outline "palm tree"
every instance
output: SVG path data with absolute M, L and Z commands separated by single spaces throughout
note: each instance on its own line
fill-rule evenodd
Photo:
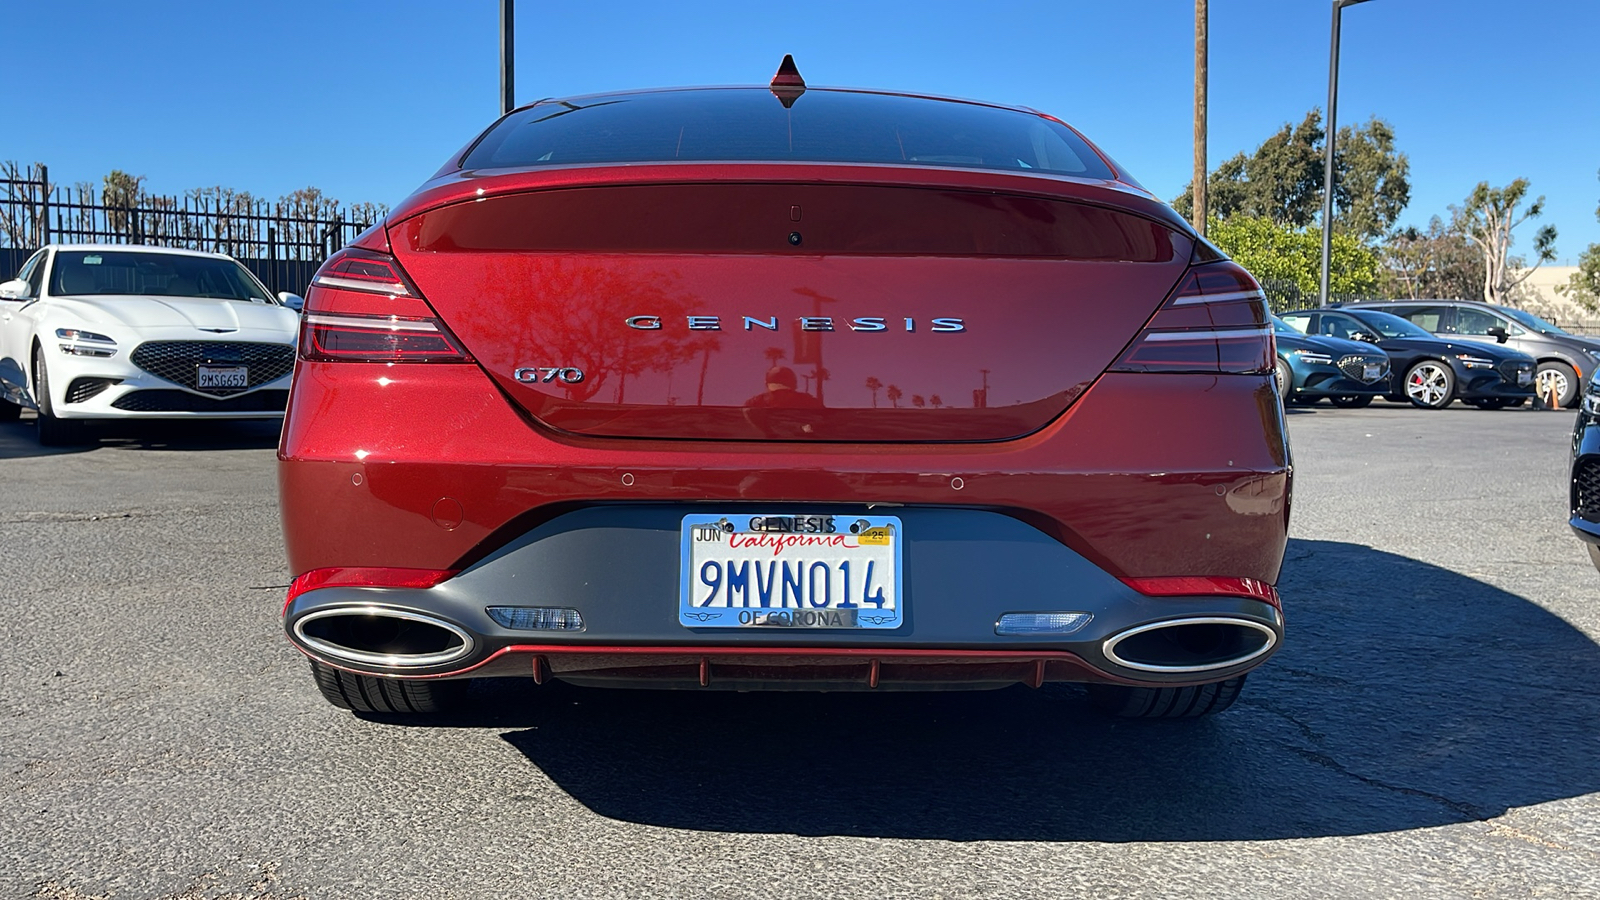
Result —
M 775 365 L 780 361 L 785 358 L 785 352 L 782 348 L 773 346 L 765 349 L 764 354 L 770 365 Z
M 898 386 L 892 384 L 886 389 L 886 394 L 895 408 L 898 408 L 898 401 L 904 394 Z
M 868 390 L 872 392 L 872 404 L 875 409 L 877 406 L 877 391 L 883 386 L 881 381 L 876 376 L 869 376 L 866 380 L 865 385 Z

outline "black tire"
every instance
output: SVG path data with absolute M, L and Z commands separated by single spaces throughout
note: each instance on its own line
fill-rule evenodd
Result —
M 1490 411 L 1499 410 L 1505 408 L 1509 402 L 1504 398 L 1483 398 L 1485 399 L 1470 400 L 1462 401 L 1468 404 L 1483 410 Z
M 322 696 L 335 707 L 359 713 L 392 714 L 440 714 L 460 708 L 470 682 L 463 680 L 442 681 L 388 678 L 350 673 L 311 660 L 313 678 Z
M 1275 376 L 1281 400 L 1285 403 L 1291 402 L 1291 396 L 1293 388 L 1293 374 L 1287 362 L 1280 357 L 1276 362 L 1275 371 Z
M 1365 394 L 1361 395 L 1351 395 L 1335 396 L 1330 399 L 1337 408 L 1354 409 L 1367 407 L 1372 403 L 1373 395 Z
M 1455 376 L 1449 364 L 1437 359 L 1425 359 L 1413 365 L 1407 372 L 1402 386 L 1406 396 L 1415 407 L 1426 409 L 1445 409 L 1454 400 Z
M 1592 562 L 1597 570 L 1600 571 L 1600 546 L 1593 544 L 1584 543 Z
M 0 422 L 5 422 L 16 421 L 20 416 L 22 407 L 5 399 L 0 399 Z
M 1557 388 L 1557 408 L 1576 408 L 1581 387 L 1575 369 L 1557 360 L 1541 361 L 1536 368 L 1534 381 L 1538 395 L 1542 398 L 1548 398 L 1552 384 Z
M 1088 686 L 1089 697 L 1096 706 L 1116 717 L 1154 719 L 1193 718 L 1221 713 L 1231 707 L 1241 692 L 1246 679 L 1244 674 L 1224 681 L 1190 687 L 1133 687 L 1117 685 L 1092 684 Z
M 34 393 L 37 406 L 37 438 L 40 445 L 53 447 L 74 445 L 83 439 L 82 423 L 55 416 L 51 402 L 47 368 L 42 348 L 35 347 L 33 358 L 34 370 Z

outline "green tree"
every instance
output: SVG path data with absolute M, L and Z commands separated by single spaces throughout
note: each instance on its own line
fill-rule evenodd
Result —
M 1570 276 L 1567 284 L 1556 289 L 1561 293 L 1568 297 L 1590 312 L 1600 311 L 1600 243 L 1591 243 L 1580 256 L 1578 270 Z M 1596 219 L 1600 222 L 1600 207 L 1596 208 Z
M 1268 287 L 1276 306 L 1305 302 L 1317 296 L 1320 281 L 1321 233 L 1317 228 L 1293 228 L 1279 225 L 1262 216 L 1235 215 L 1226 219 L 1212 221 L 1208 226 L 1208 238 Z M 1335 294 L 1373 295 L 1378 288 L 1380 267 L 1377 254 L 1353 236 L 1335 233 L 1333 237 L 1330 265 L 1330 291 Z
M 1207 178 L 1210 212 L 1221 220 L 1240 214 L 1263 218 L 1283 227 L 1302 228 L 1316 224 L 1320 216 L 1324 169 L 1324 133 L 1319 109 L 1312 109 L 1297 126 L 1288 122 L 1250 153 L 1239 153 L 1220 164 Z M 1386 233 L 1410 200 L 1408 156 L 1396 150 L 1392 126 L 1374 117 L 1364 124 L 1340 128 L 1335 155 L 1336 187 L 1334 199 L 1335 233 L 1351 234 L 1371 243 Z M 1187 217 L 1192 209 L 1192 183 L 1172 205 Z
M 1556 228 L 1552 225 L 1541 226 L 1535 234 L 1534 245 L 1536 260 L 1532 267 L 1525 266 L 1525 260 L 1509 256 L 1514 230 L 1523 223 L 1542 215 L 1545 198 L 1540 196 L 1519 210 L 1528 193 L 1530 182 L 1524 178 L 1517 178 L 1504 187 L 1492 188 L 1487 181 L 1479 183 L 1460 206 L 1451 206 L 1452 227 L 1467 238 L 1481 253 L 1483 264 L 1482 296 L 1488 303 L 1505 304 L 1514 288 L 1529 277 L 1538 266 L 1555 258 Z

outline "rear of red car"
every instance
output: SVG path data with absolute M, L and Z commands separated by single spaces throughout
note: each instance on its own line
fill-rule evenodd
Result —
M 624 94 L 536 104 L 505 117 L 374 229 L 324 265 L 308 294 L 299 361 L 280 450 L 283 517 L 293 573 L 284 626 L 334 703 L 361 710 L 427 711 L 467 677 L 511 676 L 624 686 L 859 689 L 1091 682 L 1099 699 L 1126 715 L 1193 715 L 1224 708 L 1282 637 L 1276 580 L 1286 541 L 1290 469 L 1260 288 L 1068 127 L 1036 113 L 954 101 L 850 91 L 717 89 Z

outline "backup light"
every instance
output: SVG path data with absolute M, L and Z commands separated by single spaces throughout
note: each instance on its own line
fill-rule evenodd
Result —
M 1035 612 L 1031 613 L 1008 613 L 1001 615 L 994 629 L 997 635 L 1063 635 L 1075 633 L 1087 625 L 1093 619 L 1092 614 L 1085 612 Z
M 518 630 L 575 632 L 584 630 L 584 623 L 578 610 L 571 608 L 496 606 L 486 608 L 490 617 L 504 628 Z
M 1275 366 L 1275 342 L 1267 317 L 1266 300 L 1258 283 L 1247 271 L 1232 261 L 1222 260 L 1191 267 L 1172 295 L 1113 367 L 1111 371 L 1132 372 L 1266 374 Z

